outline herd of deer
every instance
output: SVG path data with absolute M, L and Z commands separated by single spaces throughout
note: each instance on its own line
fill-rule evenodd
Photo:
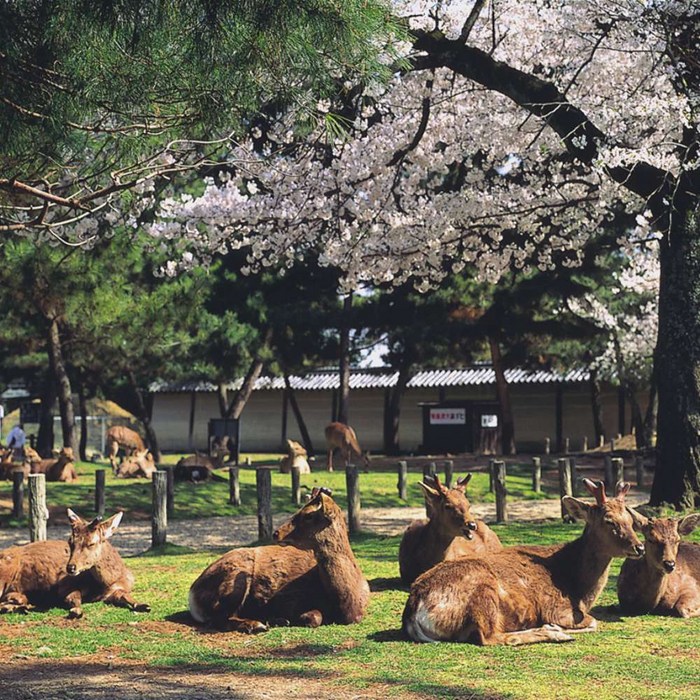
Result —
M 473 517 L 466 494 L 469 474 L 449 489 L 436 477 L 426 477 L 420 484 L 425 493 L 427 518 L 412 523 L 404 533 L 399 550 L 400 579 L 410 588 L 401 623 L 406 637 L 418 642 L 468 642 L 483 645 L 570 641 L 574 633 L 595 631 L 598 622 L 589 614 L 605 585 L 613 557 L 625 558 L 618 581 L 618 596 L 622 612 L 672 614 L 684 617 L 700 616 L 700 545 L 679 541 L 700 524 L 700 513 L 674 518 L 647 519 L 624 502 L 630 485 L 618 482 L 614 497 L 607 498 L 602 482 L 582 481 L 595 500 L 594 504 L 567 495 L 561 500 L 571 516 L 586 523 L 579 538 L 561 545 L 503 547 L 496 534 L 483 522 Z M 344 515 L 326 488 L 314 488 L 307 503 L 274 534 L 275 544 L 234 549 L 209 565 L 193 583 L 189 593 L 189 612 L 197 623 L 231 631 L 258 633 L 279 625 L 318 626 L 325 623 L 353 624 L 363 620 L 371 591 L 351 549 Z M 123 514 L 87 523 L 68 510 L 72 531 L 68 541 L 37 542 L 0 551 L 0 612 L 24 612 L 32 608 L 62 605 L 69 609 L 69 617 L 82 617 L 82 602 L 102 601 L 143 613 L 151 608 L 132 599 L 133 577 L 109 542 Z M 636 535 L 644 534 L 646 545 Z

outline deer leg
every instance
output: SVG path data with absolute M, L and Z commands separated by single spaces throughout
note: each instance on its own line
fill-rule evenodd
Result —
M 333 470 L 333 465 L 332 461 L 333 455 L 333 448 L 332 448 L 328 450 L 327 467 L 327 471 L 332 472 Z
M 323 615 L 321 611 L 316 609 L 312 609 L 299 616 L 299 625 L 304 627 L 315 628 L 321 626 L 323 622 Z
M 34 609 L 34 606 L 30 604 L 28 598 L 22 593 L 14 591 L 5 595 L 0 603 L 0 613 L 20 613 L 25 614 L 29 611 Z
M 554 625 L 563 629 L 564 633 L 571 634 L 593 632 L 597 631 L 598 621 L 590 615 L 577 609 L 573 611 L 571 617 L 566 619 L 558 619 Z
M 674 609 L 681 618 L 686 618 L 700 617 L 700 599 L 694 595 L 683 595 L 678 600 L 674 606 Z
M 83 617 L 82 602 L 82 592 L 80 589 L 76 589 L 65 595 L 63 602 L 64 606 L 68 608 L 68 619 L 79 619 Z
M 135 612 L 150 612 L 151 609 L 149 604 L 143 603 L 137 603 L 125 590 L 115 590 L 103 598 L 103 602 L 119 607 L 123 607 Z
M 541 627 L 512 632 L 495 633 L 488 637 L 486 637 L 480 632 L 480 641 L 483 646 L 494 645 L 503 645 L 512 646 L 537 643 L 550 642 L 562 642 L 573 641 L 573 637 L 567 634 L 563 629 L 556 625 L 545 625 Z
M 261 621 L 257 620 L 242 618 L 232 615 L 226 620 L 226 624 L 224 626 L 227 630 L 248 634 L 255 634 L 267 631 L 270 627 Z

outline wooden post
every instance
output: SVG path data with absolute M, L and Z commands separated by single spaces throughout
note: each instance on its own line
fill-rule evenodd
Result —
M 271 496 L 272 498 L 271 479 L 271 469 L 262 467 L 256 469 L 257 510 L 258 522 L 258 539 L 262 541 L 268 541 L 272 540 L 273 526 Z
M 292 503 L 296 506 L 301 506 L 301 496 L 300 473 L 300 468 L 297 466 L 292 466 L 290 471 L 291 475 L 291 493 Z
M 494 468 L 495 460 L 490 458 L 488 467 L 489 479 L 489 492 L 494 494 Z
M 408 469 L 406 461 L 399 461 L 398 466 L 398 481 L 397 486 L 398 490 L 399 498 L 403 500 L 407 500 L 407 487 Z
M 346 469 L 346 481 L 348 505 L 348 526 L 350 534 L 354 534 L 360 530 L 360 514 L 361 510 L 359 480 L 359 468 L 355 466 L 348 466 Z
M 537 493 L 541 493 L 541 457 L 532 457 L 532 490 Z
M 623 458 L 612 458 L 612 473 L 614 481 L 611 486 L 612 490 L 614 487 L 618 482 L 624 481 L 624 462 Z
M 105 485 L 106 471 L 103 469 L 99 469 L 95 471 L 95 507 L 94 509 L 97 516 L 104 517 L 105 511 Z
M 436 467 L 435 462 L 431 462 L 423 465 L 423 478 L 427 478 L 434 477 L 436 473 Z
M 175 492 L 174 483 L 174 469 L 172 466 L 168 466 L 164 468 L 166 475 L 166 486 L 167 502 L 166 500 L 168 518 L 172 518 L 174 511 L 174 490 Z
M 499 523 L 505 523 L 508 519 L 507 508 L 506 473 L 506 467 L 505 462 L 494 460 L 492 469 L 494 477 L 494 485 L 496 497 L 496 521 Z
M 609 495 L 614 485 L 613 480 L 612 459 L 610 455 L 606 455 L 604 458 L 604 481 L 607 492 Z
M 587 452 L 588 450 L 588 437 L 586 436 L 583 437 L 582 450 L 583 452 Z
M 551 447 L 551 442 L 549 437 L 546 437 L 544 443 L 544 453 L 549 456 Z
M 576 459 L 575 457 L 569 457 L 571 475 L 572 495 L 577 496 L 579 491 L 578 480 L 578 475 Z
M 241 506 L 239 473 L 239 467 L 229 467 L 229 504 L 236 506 Z
M 156 548 L 166 544 L 167 536 L 167 474 L 163 471 L 155 471 L 152 476 L 152 548 Z
M 569 460 L 565 458 L 561 458 L 557 460 L 558 465 L 560 497 L 568 496 L 572 496 L 573 494 L 571 467 Z M 562 517 L 565 521 L 568 520 L 568 513 L 562 501 L 561 508 L 561 513 Z
M 644 486 L 644 459 L 643 455 L 635 455 L 635 462 L 636 480 L 638 488 Z
M 12 514 L 13 519 L 21 519 L 24 515 L 24 472 L 21 470 L 16 470 L 12 472 L 13 487 L 12 496 L 13 503 Z
M 29 518 L 30 542 L 47 540 L 47 528 L 48 512 L 46 504 L 45 474 L 29 474 L 28 480 Z
M 454 462 L 451 460 L 446 460 L 444 464 L 445 484 L 447 488 L 451 487 L 454 469 Z

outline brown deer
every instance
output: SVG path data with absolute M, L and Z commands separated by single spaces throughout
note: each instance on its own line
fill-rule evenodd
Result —
M 102 523 L 98 518 L 88 523 L 68 509 L 72 532 L 68 541 L 49 540 L 36 542 L 0 551 L 0 612 L 26 612 L 36 607 L 45 608 L 61 605 L 69 609 L 68 618 L 78 618 L 83 616 L 82 603 L 101 601 L 137 612 L 148 612 L 151 608 L 146 604 L 135 602 L 132 597 L 133 577 L 116 551 L 108 541 L 120 523 L 123 513 L 119 512 Z
M 677 615 L 684 618 L 700 616 L 700 544 L 681 542 L 681 537 L 690 534 L 700 523 L 700 514 L 694 513 L 679 519 L 670 518 L 646 519 L 641 528 L 645 538 L 646 552 L 642 560 L 627 560 L 623 563 L 617 583 L 617 592 L 621 610 L 629 614 L 642 614 L 653 613 L 665 615 Z
M 419 577 L 412 586 L 403 615 L 403 630 L 411 639 L 422 642 L 455 641 L 489 645 L 500 644 L 515 645 L 549 641 L 558 642 L 573 640 L 569 633 L 595 631 L 598 622 L 588 613 L 605 585 L 613 557 L 642 557 L 645 548 L 633 530 L 641 524 L 641 517 L 623 502 L 630 484 L 618 483 L 615 498 L 607 500 L 603 483 L 583 479 L 585 486 L 596 498 L 595 506 L 567 495 L 561 500 L 571 515 L 586 522 L 583 534 L 574 541 L 562 545 L 508 547 L 497 553 L 477 558 L 468 557 L 440 563 Z
M 482 521 L 478 521 L 472 516 L 469 502 L 466 496 L 466 487 L 472 475 L 467 473 L 451 490 L 441 484 L 437 475 L 429 482 L 418 482 L 425 494 L 429 518 L 413 521 L 404 532 L 399 549 L 399 568 L 402 581 L 406 584 L 410 584 L 420 575 L 441 561 L 449 561 L 465 555 L 474 555 L 478 556 L 501 550 L 502 546 L 498 536 Z
M 300 473 L 307 474 L 311 472 L 310 466 L 307 459 L 308 455 L 307 450 L 298 442 L 287 438 L 287 455 L 280 460 L 280 473 L 290 473 L 293 466 L 299 468 Z
M 75 459 L 73 451 L 71 447 L 66 446 L 61 449 L 57 458 L 53 459 L 39 459 L 39 461 L 30 461 L 30 473 L 35 474 L 44 473 L 47 481 L 65 482 L 70 483 L 78 480 L 78 476 L 75 470 L 74 463 Z
M 361 450 L 357 437 L 353 428 L 340 422 L 332 422 L 325 427 L 325 437 L 328 451 L 327 466 L 327 471 L 333 471 L 333 463 L 332 461 L 334 449 L 338 449 L 345 462 L 345 466 L 349 465 L 352 455 L 361 460 L 365 468 L 369 468 L 369 458 L 368 453 Z
M 148 449 L 134 451 L 132 455 L 125 457 L 123 461 L 117 466 L 116 476 L 120 478 L 140 478 L 138 477 L 150 478 L 157 469 L 153 456 Z
M 316 627 L 325 622 L 356 623 L 362 619 L 369 599 L 369 586 L 358 566 L 350 546 L 343 513 L 325 489 L 314 489 L 310 499 L 288 522 L 275 532 L 276 543 L 259 547 L 234 549 L 207 567 L 192 585 L 189 595 L 189 612 L 197 622 L 240 632 L 255 633 L 267 630 L 269 625 L 294 625 Z
M 117 473 L 117 457 L 120 447 L 123 448 L 127 456 L 146 450 L 146 447 L 140 435 L 135 431 L 124 426 L 112 426 L 107 430 L 106 437 L 106 447 L 108 454 L 110 463 L 115 474 Z

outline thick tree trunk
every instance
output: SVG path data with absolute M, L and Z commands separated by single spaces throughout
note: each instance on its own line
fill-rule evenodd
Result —
M 305 421 L 297 402 L 295 393 L 290 382 L 289 375 L 285 370 L 284 375 L 284 380 L 289 402 L 293 412 L 300 432 L 303 444 L 310 456 L 314 456 L 315 452 L 313 446 Z
M 262 345 L 250 365 L 241 387 L 228 407 L 226 414 L 222 417 L 229 418 L 238 420 L 240 417 L 260 375 L 264 366 L 264 361 L 263 356 L 271 341 L 272 337 L 272 329 L 268 329 L 265 334 Z
M 593 424 L 595 435 L 595 447 L 599 444 L 601 438 L 605 439 L 605 434 L 603 420 L 602 405 L 600 383 L 596 370 L 592 370 L 590 374 L 590 392 Z
M 352 294 L 348 294 L 344 301 L 340 327 L 339 368 L 340 382 L 338 400 L 338 408 L 337 421 L 347 425 L 349 414 L 350 376 L 350 314 L 352 306 Z
M 133 394 L 138 414 L 137 416 L 142 423 L 144 430 L 146 443 L 157 464 L 161 461 L 162 456 L 159 449 L 157 437 L 152 425 L 150 412 L 144 400 L 142 392 L 132 371 L 128 371 L 129 384 Z
M 516 454 L 515 445 L 514 422 L 512 411 L 509 389 L 506 381 L 500 349 L 498 342 L 494 337 L 488 336 L 489 343 L 496 382 L 496 392 L 501 414 L 501 446 L 502 454 L 507 455 Z
M 75 420 L 70 379 L 67 372 L 63 355 L 58 320 L 52 317 L 49 322 L 48 343 L 48 349 L 51 363 L 56 381 L 57 394 L 61 419 L 63 440 L 63 445 L 71 448 L 77 454 L 77 443 L 75 433 Z
M 656 364 L 658 403 L 657 465 L 650 500 L 652 506 L 666 502 L 678 508 L 692 508 L 700 502 L 700 223 L 696 215 L 676 210 L 676 223 L 661 244 L 661 270 L 659 304 L 659 322 Z
M 79 445 L 79 458 L 83 461 L 87 461 L 87 452 L 86 452 L 88 433 L 87 408 L 87 402 L 84 383 L 79 380 L 78 386 L 79 408 L 80 420 L 81 418 Z
M 225 383 L 219 382 L 217 385 L 217 400 L 219 409 L 220 417 L 222 418 L 226 418 L 228 413 L 228 392 Z
M 647 437 L 647 444 L 643 445 L 646 447 L 653 447 L 655 444 L 655 438 L 657 430 L 658 403 L 657 398 L 657 389 L 656 374 L 654 370 L 652 373 L 651 383 L 649 391 L 649 400 L 645 414 L 644 420 L 645 428 L 645 434 Z
M 44 387 L 41 399 L 41 403 L 38 432 L 36 449 L 43 458 L 50 458 L 54 445 L 54 431 L 53 410 L 56 397 L 56 382 L 52 362 L 50 362 L 50 369 Z
M 401 363 L 396 384 L 391 391 L 388 403 L 386 409 L 386 414 L 384 424 L 384 450 L 387 455 L 396 455 L 400 453 L 399 435 L 400 419 L 400 409 L 401 401 L 411 376 L 411 367 L 410 363 Z

